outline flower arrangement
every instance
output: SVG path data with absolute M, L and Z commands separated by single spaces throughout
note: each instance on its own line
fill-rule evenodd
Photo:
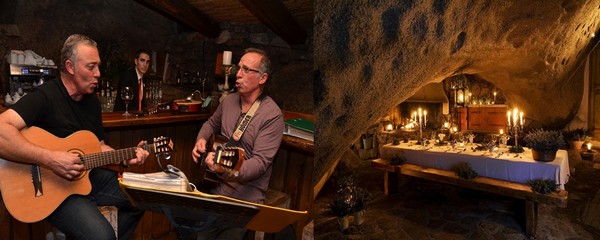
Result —
M 591 133 L 583 128 L 576 128 L 578 129 L 568 130 L 563 132 L 564 139 L 567 141 L 586 141 L 590 139 L 590 137 Z
M 560 184 L 556 184 L 554 180 L 546 179 L 536 179 L 531 181 L 530 180 L 530 184 L 532 191 L 542 194 L 546 194 L 557 191 Z
M 390 160 L 390 164 L 394 165 L 398 165 L 403 163 L 407 161 L 406 157 L 405 157 L 403 152 L 401 152 L 395 155 L 390 157 L 389 162 Z
M 546 150 L 551 150 L 556 151 L 564 145 L 564 139 L 562 133 L 558 131 L 552 130 L 548 130 L 538 129 L 525 134 L 524 141 L 526 142 L 527 146 L 535 150 L 541 151 Z
M 452 169 L 456 174 L 456 175 L 462 179 L 470 180 L 478 177 L 478 173 L 474 171 L 469 163 L 465 162 L 461 162 L 453 166 Z
M 339 217 L 343 217 L 347 215 L 362 211 L 366 207 L 366 203 L 370 195 L 366 189 L 360 187 L 355 184 L 351 177 L 346 178 L 339 182 L 340 188 L 336 193 L 334 197 L 333 201 L 331 205 L 331 209 L 332 213 Z

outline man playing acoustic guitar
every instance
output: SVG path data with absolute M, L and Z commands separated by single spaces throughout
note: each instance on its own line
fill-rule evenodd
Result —
M 272 172 L 272 162 L 279 148 L 282 138 L 284 126 L 283 115 L 280 109 L 274 101 L 263 93 L 263 89 L 271 73 L 271 63 L 266 53 L 258 49 L 248 48 L 239 62 L 236 77 L 236 93 L 229 94 L 217 108 L 215 112 L 203 125 L 198 134 L 192 153 L 193 160 L 197 162 L 201 155 L 207 152 L 207 141 L 214 134 L 224 135 L 229 140 L 225 145 L 239 147 L 244 150 L 244 160 L 238 171 L 226 171 L 223 166 L 215 163 L 215 152 L 207 153 L 205 162 L 209 169 L 219 174 L 218 186 L 210 193 L 217 194 L 257 203 L 263 203 Z M 206 232 L 199 233 L 199 239 L 242 239 L 246 231 L 242 229 L 213 226 Z
M 36 214 L 50 207 L 49 216 L 41 215 L 71 239 L 116 239 L 113 228 L 100 212 L 97 206 L 110 205 L 118 207 L 118 239 L 129 239 L 144 212 L 131 205 L 127 197 L 119 186 L 116 172 L 103 168 L 91 168 L 78 151 L 85 148 L 78 145 L 81 141 L 72 142 L 73 146 L 67 149 L 57 150 L 56 145 L 60 143 L 53 139 L 43 141 L 45 135 L 31 136 L 30 131 L 35 126 L 45 130 L 51 135 L 67 140 L 76 133 L 91 131 L 91 143 L 96 145 L 97 152 L 106 152 L 114 149 L 104 143 L 104 132 L 102 124 L 100 103 L 93 91 L 98 85 L 100 59 L 96 42 L 86 36 L 74 34 L 65 41 L 61 53 L 60 78 L 47 82 L 25 96 L 17 103 L 0 115 L 0 167 L 0 189 L 4 201 L 9 211 L 15 216 L 8 203 L 11 199 L 11 188 L 16 185 L 34 200 L 43 199 L 40 203 L 56 202 L 58 206 L 22 206 L 31 209 L 27 215 Z M 140 147 L 144 145 L 143 140 L 126 159 L 116 159 L 115 163 L 121 161 L 125 165 L 134 165 L 143 164 L 149 154 L 147 150 Z M 24 171 L 25 181 L 18 182 L 12 177 L 6 177 L 14 170 L 8 163 L 31 164 L 31 171 Z M 54 199 L 53 194 L 62 195 L 64 199 Z M 74 190 L 73 194 L 68 193 L 70 186 Z

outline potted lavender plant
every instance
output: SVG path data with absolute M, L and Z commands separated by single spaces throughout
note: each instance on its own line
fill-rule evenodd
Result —
M 528 147 L 532 148 L 532 153 L 534 160 L 539 161 L 546 162 L 550 162 L 554 160 L 556 156 L 558 149 L 564 145 L 564 139 L 562 133 L 558 131 L 552 130 L 548 130 L 538 129 L 525 134 L 524 140 Z

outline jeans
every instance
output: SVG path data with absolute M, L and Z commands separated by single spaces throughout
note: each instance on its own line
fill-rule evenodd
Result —
M 90 171 L 89 178 L 92 185 L 92 189 L 90 194 L 86 196 L 78 195 L 72 195 L 67 198 L 47 219 L 50 223 L 71 238 L 78 239 L 96 239 L 101 240 L 116 239 L 113 228 L 108 221 L 100 212 L 97 207 L 100 206 L 115 206 L 119 208 L 118 213 L 118 239 L 124 240 L 129 239 L 135 230 L 138 223 L 143 215 L 144 211 L 136 208 L 131 204 L 127 196 L 119 186 L 117 178 L 117 172 L 102 168 L 95 168 Z

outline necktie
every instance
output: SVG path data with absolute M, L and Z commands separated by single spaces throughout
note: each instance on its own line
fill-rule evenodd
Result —
M 142 107 L 143 91 L 143 83 L 142 78 L 140 78 L 138 84 L 138 111 L 142 111 Z

